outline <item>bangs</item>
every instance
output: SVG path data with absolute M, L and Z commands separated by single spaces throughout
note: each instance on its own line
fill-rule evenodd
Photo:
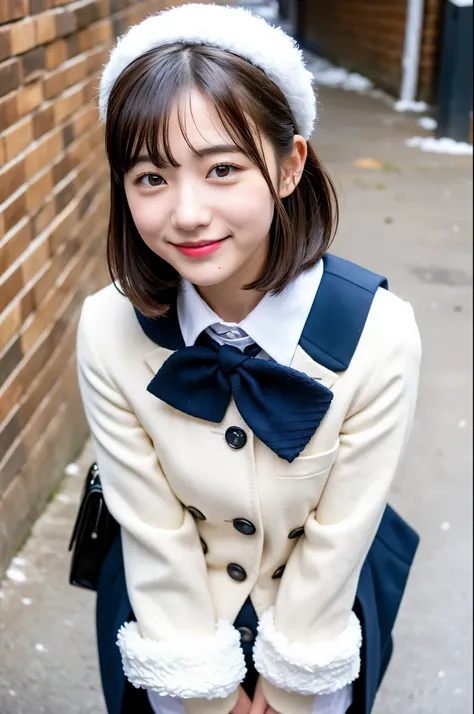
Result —
M 251 100 L 244 88 L 233 83 L 223 67 L 198 52 L 199 48 L 180 45 L 170 45 L 157 53 L 154 49 L 125 69 L 120 85 L 111 94 L 109 116 L 114 117 L 107 127 L 106 148 L 111 170 L 116 180 L 123 181 L 123 176 L 131 170 L 144 150 L 157 168 L 180 166 L 172 154 L 169 139 L 170 123 L 177 119 L 182 135 L 190 149 L 197 155 L 197 150 L 192 144 L 187 133 L 185 116 L 193 117 L 190 95 L 193 90 L 198 90 L 210 100 L 224 129 L 235 146 L 260 168 L 267 181 L 271 183 L 264 157 L 262 142 L 258 127 L 257 117 L 253 116 Z M 120 91 L 121 86 L 127 86 L 126 94 Z

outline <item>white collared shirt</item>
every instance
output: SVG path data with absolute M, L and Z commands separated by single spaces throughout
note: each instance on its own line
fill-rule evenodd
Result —
M 177 304 L 178 318 L 185 346 L 193 346 L 200 334 L 205 330 L 218 344 L 229 344 L 243 350 L 255 342 L 261 349 L 260 357 L 273 360 L 284 366 L 290 366 L 323 275 L 323 263 L 321 259 L 314 267 L 306 271 L 296 278 L 278 295 L 267 293 L 250 314 L 239 323 L 228 323 L 219 318 L 201 297 L 196 289 L 191 283 L 184 281 L 179 292 Z M 331 694 L 315 696 L 312 714 L 345 714 L 352 703 L 352 685 L 349 685 Z M 185 714 L 184 706 L 181 700 L 148 691 L 150 706 L 155 714 Z
M 304 272 L 295 279 L 278 295 L 267 293 L 254 309 L 239 324 L 226 322 L 220 319 L 200 296 L 195 287 L 185 280 L 178 295 L 177 307 L 179 323 L 184 341 L 186 346 L 194 345 L 200 334 L 205 330 L 220 344 L 231 344 L 242 349 L 254 342 L 259 345 L 264 354 L 283 366 L 290 366 L 311 308 L 323 274 L 323 261 L 321 260 L 312 268 Z

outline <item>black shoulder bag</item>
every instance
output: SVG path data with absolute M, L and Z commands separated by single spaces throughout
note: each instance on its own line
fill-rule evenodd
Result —
M 108 510 L 104 500 L 97 463 L 93 463 L 88 471 L 83 490 L 80 506 L 70 541 L 68 550 L 73 551 L 72 555 L 69 578 L 69 584 L 91 590 L 96 590 L 100 570 L 105 557 L 118 532 L 119 526 Z

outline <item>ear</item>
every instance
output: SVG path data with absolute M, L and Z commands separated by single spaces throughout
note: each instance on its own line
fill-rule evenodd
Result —
M 284 198 L 288 196 L 294 191 L 300 180 L 303 172 L 307 156 L 308 149 L 306 140 L 300 135 L 295 135 L 293 141 L 293 147 L 291 153 L 283 162 L 281 169 L 281 174 L 279 190 L 279 197 Z

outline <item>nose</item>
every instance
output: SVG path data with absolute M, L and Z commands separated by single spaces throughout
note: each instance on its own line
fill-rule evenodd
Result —
M 174 207 L 171 217 L 171 223 L 174 229 L 189 232 L 195 231 L 197 228 L 208 226 L 212 218 L 212 212 L 210 207 L 203 198 L 205 198 L 200 191 L 188 186 L 183 188 L 177 193 Z

